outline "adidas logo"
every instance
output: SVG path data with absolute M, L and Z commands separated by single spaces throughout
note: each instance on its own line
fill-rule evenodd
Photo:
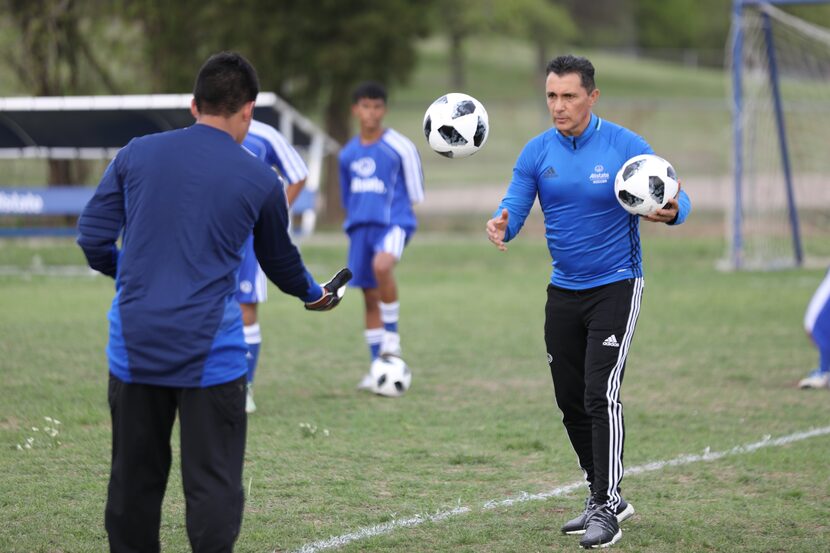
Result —
M 603 346 L 616 347 L 620 347 L 620 345 L 617 340 L 615 335 L 613 333 L 612 335 L 605 339 L 602 344 Z
M 554 178 L 558 176 L 555 170 L 552 166 L 548 166 L 545 170 L 542 175 L 542 178 L 548 179 L 549 178 Z

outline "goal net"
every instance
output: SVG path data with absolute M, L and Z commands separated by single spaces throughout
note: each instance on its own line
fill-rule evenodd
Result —
M 830 252 L 826 246 L 830 241 L 830 30 L 808 22 L 763 1 L 736 0 L 729 60 L 732 82 L 734 140 L 733 157 L 734 185 L 728 210 L 728 267 L 735 269 L 773 269 L 803 265 L 808 256 L 812 259 L 826 257 Z

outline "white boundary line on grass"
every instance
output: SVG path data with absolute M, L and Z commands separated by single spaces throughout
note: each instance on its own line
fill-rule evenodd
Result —
M 762 448 L 780 446 L 818 436 L 830 435 L 830 426 L 790 434 L 774 439 L 768 435 L 758 442 L 736 446 L 727 450 L 712 452 L 707 447 L 702 454 L 686 454 L 671 459 L 651 462 L 626 469 L 624 475 L 629 476 L 662 470 L 664 468 L 718 460 L 725 457 L 750 453 Z M 307 544 L 298 549 L 293 553 L 313 553 L 346 545 L 352 542 L 392 532 L 397 529 L 417 526 L 427 522 L 438 522 L 451 517 L 472 512 L 472 507 L 460 506 L 450 510 L 440 511 L 434 514 L 419 514 L 403 519 L 396 519 L 382 524 L 361 528 L 356 531 Z M 499 507 L 507 507 L 529 501 L 543 500 L 567 494 L 585 487 L 584 479 L 546 492 L 534 494 L 523 492 L 515 497 L 488 501 L 482 505 L 481 510 L 487 510 Z

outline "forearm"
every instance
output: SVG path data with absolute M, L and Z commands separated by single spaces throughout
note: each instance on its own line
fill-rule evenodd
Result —
M 678 213 L 674 220 L 668 223 L 672 225 L 678 225 L 684 222 L 690 213 L 692 208 L 690 199 L 684 190 L 681 189 L 677 197 L 678 207 Z
M 304 265 L 298 251 L 294 247 L 294 252 L 288 252 L 281 256 L 265 257 L 260 250 L 256 250 L 257 260 L 268 278 L 283 292 L 296 297 L 307 303 L 315 301 L 322 296 L 321 287 L 307 270 Z
M 285 188 L 285 192 L 287 200 L 289 206 L 293 205 L 294 202 L 304 187 L 307 180 L 303 179 L 299 181 L 289 185 Z
M 79 223 L 79 235 L 77 241 L 83 252 L 87 260 L 88 265 L 93 269 L 105 275 L 115 278 L 117 270 L 118 249 L 113 241 L 103 241 L 94 236 L 86 229 L 81 228 Z
M 124 210 L 123 197 L 114 168 L 114 162 L 107 169 L 95 193 L 83 210 L 77 224 L 78 232 L 77 242 L 83 251 L 90 267 L 97 271 L 114 278 L 117 272 L 118 254 L 116 242 L 120 234 L 124 221 Z
M 268 278 L 284 292 L 299 298 L 305 302 L 313 302 L 320 298 L 322 294 L 320 286 L 308 272 L 296 247 L 291 241 L 288 231 L 288 214 L 280 191 L 266 202 L 261 211 L 260 216 L 254 228 L 254 249 L 259 263 Z

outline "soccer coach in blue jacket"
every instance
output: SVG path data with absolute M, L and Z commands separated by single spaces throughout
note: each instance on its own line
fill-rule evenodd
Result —
M 284 292 L 300 298 L 310 310 L 329 310 L 340 302 L 336 287 L 318 284 L 307 270 L 287 231 L 288 215 L 283 187 L 275 171 L 240 147 L 249 127 L 259 86 L 255 69 L 239 54 L 224 52 L 208 58 L 196 78 L 192 108 L 197 123 L 187 128 L 135 138 L 113 158 L 78 222 L 78 242 L 92 268 L 114 278 L 116 290 L 109 316 L 109 400 L 112 422 L 112 461 L 105 517 L 111 552 L 158 552 L 161 508 L 171 462 L 170 434 L 177 414 L 180 419 L 182 470 L 188 536 L 193 551 L 230 552 L 240 531 L 243 507 L 242 471 L 246 434 L 245 389 L 247 366 L 241 311 L 233 296 L 244 243 L 253 229 L 256 257 L 268 277 Z
M 500 249 L 518 234 L 537 196 L 542 207 L 553 271 L 548 285 L 544 334 L 557 403 L 563 414 L 563 422 L 586 478 L 590 493 L 584 512 L 561 527 L 564 534 L 584 534 L 579 544 L 585 548 L 607 547 L 622 538 L 619 523 L 634 514 L 634 509 L 620 496 L 624 434 L 620 387 L 642 297 L 643 279 L 638 218 L 621 208 L 614 194 L 614 177 L 625 161 L 638 154 L 654 154 L 650 146 L 638 134 L 594 115 L 591 108 L 600 96 L 594 80 L 594 68 L 588 59 L 568 55 L 555 58 L 547 66 L 546 97 L 554 127 L 531 140 L 519 155 L 507 193 L 493 218 L 486 223 L 488 238 Z M 682 224 L 691 209 L 690 199 L 682 189 L 665 207 L 645 218 L 653 223 Z

